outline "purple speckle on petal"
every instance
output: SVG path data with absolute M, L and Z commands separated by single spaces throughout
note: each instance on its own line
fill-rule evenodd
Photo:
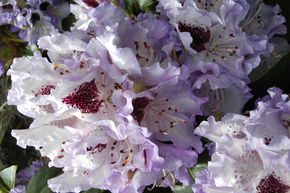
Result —
M 62 99 L 62 102 L 72 107 L 74 107 L 80 109 L 82 113 L 97 113 L 103 101 L 101 100 L 100 102 L 99 97 L 99 92 L 96 86 L 95 81 L 96 80 L 93 80 L 89 82 L 86 82 L 80 85 L 77 91 Z
M 273 173 L 267 176 L 263 179 L 262 179 L 257 187 L 257 193 L 271 193 L 275 192 L 276 193 L 287 193 L 289 189 L 290 191 L 290 186 L 286 185 L 284 182 L 283 183 L 279 177 L 278 177 Z

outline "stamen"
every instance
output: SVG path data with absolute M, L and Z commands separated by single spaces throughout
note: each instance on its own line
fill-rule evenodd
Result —
M 132 180 L 137 171 L 137 169 L 133 170 L 135 171 L 129 170 L 128 173 L 128 178 L 127 176 L 128 180 L 126 183 L 129 184 Z
M 165 185 L 166 179 L 169 183 L 169 186 L 174 186 L 175 184 L 175 178 L 172 172 L 168 171 L 166 174 L 164 169 L 163 171 L 163 175 L 161 184 L 158 184 L 157 187 L 161 187 Z M 167 178 L 170 176 L 171 178 L 171 180 Z
M 119 156 L 119 159 L 117 161 L 111 162 L 112 167 L 113 166 L 119 164 L 121 162 L 122 156 Z
M 221 105 L 224 101 L 224 91 L 225 93 L 224 89 L 216 89 L 218 90 L 211 91 L 209 92 L 210 102 L 209 104 L 212 111 L 216 111 L 219 110 L 219 109 Z
M 242 28 L 244 29 L 253 22 L 253 21 L 260 13 L 262 9 L 262 2 L 259 2 L 257 6 L 258 7 L 255 11 L 253 16 L 252 13 L 254 12 L 249 12 L 246 17 L 247 18 L 243 20 L 248 22 L 243 23 L 241 27 Z
M 165 135 L 168 135 L 169 133 L 170 132 L 166 129 L 162 130 L 163 129 L 159 130 L 159 132 Z
M 166 117 L 171 119 L 176 120 L 180 122 L 184 125 L 187 125 L 187 121 L 183 119 L 178 117 L 164 112 L 160 112 L 159 115 Z
M 126 139 L 121 142 L 123 144 L 125 143 L 127 147 L 123 147 L 119 150 L 117 151 L 121 154 L 116 154 L 120 156 L 119 157 L 117 161 L 113 161 L 112 160 L 111 165 L 114 165 L 112 166 L 122 163 L 121 165 L 122 167 L 126 166 L 130 163 L 133 158 L 134 154 L 133 155 L 134 150 L 134 146 Z M 118 142 L 116 140 L 112 145 L 113 149 L 111 147 L 112 151 L 116 148 L 114 147 Z M 124 146 L 123 145 L 119 144 L 122 146 Z M 111 157 L 113 157 L 112 155 Z M 124 158 L 124 160 L 122 159 Z M 123 163 L 122 161 L 123 160 Z
M 139 62 L 140 66 L 145 67 L 145 66 L 149 66 L 153 62 L 155 57 L 156 57 L 156 54 L 152 48 L 145 42 L 141 43 L 140 41 L 136 41 L 134 42 L 135 46 L 135 52 L 136 57 Z
M 168 173 L 172 180 L 169 186 L 174 186 L 175 184 L 175 178 L 172 172 L 168 171 Z M 170 180 L 169 181 L 170 183 Z
M 134 146 L 131 145 L 128 140 L 125 140 L 126 144 L 127 144 L 127 148 L 129 151 L 128 155 L 125 160 L 124 164 L 125 166 L 129 164 L 133 157 L 133 150 Z
M 151 188 L 149 186 L 147 189 L 148 191 L 152 191 L 156 186 L 156 180 L 155 180 Z

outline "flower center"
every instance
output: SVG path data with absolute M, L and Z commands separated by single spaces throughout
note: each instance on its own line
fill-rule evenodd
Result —
M 257 187 L 257 193 L 286 193 L 289 189 L 290 191 L 290 186 L 286 185 L 280 178 L 275 175 L 275 173 L 273 173 L 267 176 L 263 179 L 262 179 Z
M 208 101 L 206 103 L 202 104 L 202 108 L 204 112 L 205 111 L 209 113 L 218 112 L 222 107 L 223 103 L 225 103 L 225 96 L 226 92 L 225 89 L 220 89 L 212 90 L 211 91 L 210 86 L 208 83 L 204 83 L 200 89 L 198 89 L 194 90 L 194 92 L 197 96 L 202 97 L 208 97 Z
M 39 20 L 40 22 L 40 18 L 41 19 L 39 14 L 35 12 L 31 14 L 31 22 L 34 26 Z
M 50 3 L 46 1 L 42 3 L 39 5 L 40 10 L 42 11 L 46 11 L 50 5 Z
M 191 48 L 192 48 L 198 52 L 205 50 L 206 50 L 205 44 L 210 41 L 210 30 L 207 28 L 206 28 L 199 26 L 192 25 L 180 22 L 179 21 L 178 25 L 180 32 L 189 32 L 192 38 L 192 43 L 190 44 Z
M 151 101 L 152 100 L 146 97 L 139 97 L 141 98 L 136 98 L 132 100 L 132 104 L 134 109 L 132 113 L 131 114 L 132 116 L 138 123 L 140 125 L 145 113 L 144 111 L 145 109 Z
M 97 88 L 95 83 L 95 79 L 91 80 L 93 81 L 87 82 L 86 82 L 80 85 L 78 90 L 75 92 L 62 99 L 62 102 L 72 107 L 75 107 L 81 110 L 82 113 L 97 113 L 103 101 L 104 100 L 99 100 L 99 92 Z
M 109 150 L 110 158 L 110 164 L 113 166 L 118 165 L 123 167 L 133 163 L 134 151 L 134 145 L 132 145 L 128 140 L 124 140 L 122 141 L 114 141 L 108 146 L 110 146 Z
M 9 4 L 7 5 L 2 6 L 2 10 L 3 9 L 6 11 L 12 11 L 13 10 L 13 6 Z
M 202 9 L 204 9 L 208 11 L 214 12 L 218 12 L 223 2 L 220 0 L 209 1 L 207 0 L 195 0 L 195 3 L 196 1 L 198 7 Z
M 94 8 L 98 6 L 99 4 L 98 0 L 83 0 L 84 3 L 88 6 Z
M 141 67 L 149 66 L 154 62 L 154 58 L 155 60 L 157 54 L 155 53 L 153 49 L 147 42 L 136 41 L 134 42 L 135 46 L 135 55 Z

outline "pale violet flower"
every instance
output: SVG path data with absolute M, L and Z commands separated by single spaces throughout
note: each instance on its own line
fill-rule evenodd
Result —
M 62 20 L 69 15 L 69 3 L 63 1 L 39 0 L 29 0 L 23 4 L 21 9 L 15 18 L 12 23 L 14 28 L 18 28 L 19 34 L 18 34 L 20 38 L 26 41 L 31 45 L 36 44 L 39 38 L 41 37 L 57 31 L 62 31 Z
M 15 58 L 13 63 L 10 68 L 10 70 L 6 73 L 11 76 L 12 82 L 12 88 L 9 90 L 7 100 L 9 104 L 17 105 L 18 110 L 25 115 L 34 118 L 40 115 L 45 115 L 49 113 L 54 113 L 53 106 L 51 105 L 52 101 L 52 97 L 50 95 L 56 87 L 57 83 L 59 80 L 60 76 L 53 71 L 53 66 L 46 58 L 42 58 L 39 53 L 35 53 L 35 56 L 32 56 L 20 58 Z
M 202 97 L 206 99 L 205 103 L 202 106 L 202 111 L 204 115 L 213 115 L 220 112 L 227 113 L 240 113 L 244 105 L 252 95 L 250 94 L 250 90 L 245 82 L 240 80 L 236 77 L 233 76 L 223 69 L 216 64 L 211 62 L 204 62 L 200 61 L 189 67 L 190 79 L 192 82 L 192 87 L 193 91 L 197 96 Z
M 252 54 L 255 52 L 248 44 L 248 40 L 246 35 L 244 32 L 235 30 L 234 28 L 223 21 L 222 14 L 217 14 L 213 12 L 210 12 L 202 8 L 198 8 L 197 3 L 191 0 L 188 0 L 176 8 L 168 6 L 165 11 L 169 16 L 171 24 L 175 26 L 185 50 L 185 63 L 191 63 L 187 61 L 197 61 L 195 62 L 203 61 L 216 63 L 222 68 L 227 70 L 232 75 L 244 80 L 253 68 L 257 66 L 259 62 L 259 58 L 255 58 L 248 62 L 246 55 Z M 226 13 L 232 13 L 232 9 L 220 9 Z M 233 2 L 231 3 L 235 5 L 237 3 Z M 161 0 L 160 4 L 163 4 Z
M 253 145 L 259 147 L 269 148 L 273 150 L 278 150 L 282 151 L 285 147 L 287 149 L 288 144 L 290 143 L 290 129 L 289 125 L 290 119 L 290 104 L 288 95 L 284 94 L 282 90 L 276 87 L 268 89 L 269 96 L 267 96 L 262 99 L 257 103 L 257 107 L 254 111 L 250 111 L 250 118 L 246 121 L 247 127 L 247 132 L 250 137 L 251 135 L 250 141 L 252 141 Z
M 269 5 L 267 5 L 261 0 L 246 0 L 249 5 L 249 10 L 246 16 L 240 24 L 240 27 L 249 35 L 266 36 L 270 39 L 274 34 L 285 34 L 287 30 L 284 24 L 283 26 L 284 21 L 285 23 L 285 19 L 283 16 L 279 15 L 281 11 L 280 7 L 277 5 L 273 7 Z
M 14 23 L 13 22 L 20 11 L 18 7 L 17 6 L 17 2 L 14 0 L 4 0 L 0 2 L 0 16 L 1 14 L 0 22 L 0 26 L 2 25 Z
M 9 193 L 25 193 L 26 191 L 26 189 L 24 185 L 19 185 L 17 186 L 12 189 L 11 189 Z
M 60 192 L 79 192 L 91 188 L 111 189 L 115 192 L 120 192 L 128 186 L 136 173 L 146 173 L 159 170 L 163 162 L 163 158 L 159 157 L 157 146 L 147 139 L 148 134 L 145 128 L 137 127 L 131 125 L 125 126 L 120 130 L 116 130 L 104 125 L 100 125 L 83 121 L 71 115 L 67 115 L 59 118 L 49 117 L 35 119 L 31 126 L 28 130 L 14 130 L 13 134 L 17 139 L 20 146 L 25 147 L 29 145 L 39 149 L 42 155 L 50 158 L 49 166 L 63 167 L 63 174 L 48 181 L 49 186 L 53 191 Z M 109 184 L 113 182 L 118 179 L 118 187 L 111 187 Z M 116 175 L 122 175 L 115 179 Z M 40 135 L 40 133 L 45 133 L 45 135 Z M 153 183 L 154 179 L 149 182 Z
M 70 7 L 71 12 L 74 14 L 77 20 L 75 24 L 72 28 L 74 29 L 83 30 L 92 38 L 103 33 L 107 25 L 112 27 L 118 25 L 118 23 L 126 18 L 124 11 L 119 7 L 105 2 L 105 1 L 100 4 L 95 8 L 87 8 L 82 1 L 77 1 L 78 4 L 71 4 Z M 97 1 L 93 1 L 91 2 L 95 2 Z
M 144 127 L 147 127 L 150 132 L 152 132 L 154 137 L 162 141 L 171 141 L 179 148 L 184 149 L 192 145 L 198 152 L 202 151 L 201 144 L 199 138 L 194 135 L 192 130 L 193 126 L 194 116 L 200 114 L 200 104 L 204 101 L 192 94 L 190 86 L 185 82 L 180 81 L 179 83 L 171 85 L 164 84 L 146 91 L 141 92 L 132 96 L 132 102 L 133 110 L 130 114 L 136 123 Z
M 289 100 L 287 95 L 284 95 L 280 89 L 274 87 L 268 90 L 270 96 L 266 96 L 257 103 L 258 105 L 256 110 L 250 111 L 249 117 L 235 114 L 228 114 L 223 117 L 221 121 L 217 122 L 211 116 L 207 122 L 202 122 L 198 128 L 196 128 L 195 133 L 208 138 L 212 141 L 216 143 L 216 149 L 211 158 L 211 160 L 208 164 L 208 175 L 200 175 L 201 180 L 206 177 L 205 185 L 199 182 L 193 188 L 206 192 L 257 192 L 259 193 L 271 191 L 287 193 L 290 189 L 290 183 L 289 178 L 290 174 L 289 169 L 290 151 L 289 146 L 290 142 L 289 133 Z
M 169 37 L 172 30 L 168 24 L 164 21 L 152 18 L 151 19 L 151 27 L 145 19 L 139 23 L 132 24 L 128 21 L 121 22 L 115 33 L 114 30 L 106 31 L 103 36 L 95 38 L 105 46 L 113 63 L 114 63 L 122 70 L 132 77 L 132 80 L 140 82 L 146 86 L 155 86 L 162 82 L 175 77 L 175 81 L 181 72 L 175 65 L 173 61 L 168 57 L 173 48 L 174 42 L 167 42 L 165 38 Z M 157 28 L 158 24 L 164 27 Z M 153 35 L 153 33 L 158 33 L 158 36 Z M 132 34 L 128 39 L 128 34 Z

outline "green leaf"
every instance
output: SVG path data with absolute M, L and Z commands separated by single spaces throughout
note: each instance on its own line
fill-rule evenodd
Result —
M 26 189 L 26 193 L 52 193 L 52 191 L 48 188 L 47 181 L 47 180 L 56 176 L 57 176 L 63 172 L 60 169 L 56 168 L 50 168 L 46 166 L 39 170 L 31 179 L 28 184 Z
M 124 0 L 124 2 L 126 6 L 126 11 L 130 14 L 135 14 L 135 15 L 139 13 L 137 12 L 141 12 L 140 11 L 138 7 L 138 5 L 136 1 L 137 0 Z
M 0 193 L 9 193 L 10 191 L 4 183 L 0 182 Z
M 198 164 L 191 168 L 188 168 L 188 171 L 193 180 L 194 182 L 195 180 L 195 178 L 198 172 L 199 172 L 207 167 L 207 164 L 203 163 L 199 163 L 201 164 Z
M 67 17 L 62 20 L 62 26 L 65 31 L 70 31 L 71 26 L 73 26 L 76 21 L 76 19 L 74 15 L 73 14 L 69 14 Z
M 6 62 L 7 61 L 12 58 L 16 55 L 17 55 L 17 48 L 16 50 L 14 46 L 13 48 L 13 44 L 5 44 L 5 46 L 2 46 L 0 49 L 0 58 L 1 60 Z
M 30 45 L 32 46 L 19 47 L 19 52 L 20 50 L 21 55 L 28 56 L 32 56 L 35 51 L 39 51 L 38 47 L 35 45 Z
M 138 0 L 138 3 L 141 10 L 146 13 L 153 13 L 155 12 L 155 8 L 158 3 L 158 1 L 156 0 Z
M 14 188 L 15 184 L 16 174 L 17 168 L 18 167 L 14 165 L 9 167 L 5 169 L 3 169 L 0 173 L 0 175 L 5 184 L 11 189 Z
M 8 38 L 8 40 L 13 42 L 20 43 L 24 43 L 27 41 L 17 38 Z
M 177 185 L 179 186 L 175 186 L 175 188 L 173 192 L 174 193 L 193 193 L 192 188 L 191 186 L 181 186 Z
M 158 3 L 158 1 L 156 0 L 124 0 L 124 2 L 126 5 L 126 11 L 130 14 L 138 15 L 138 14 L 142 12 L 147 13 L 153 13 L 155 12 L 155 8 Z
M 216 120 L 217 121 L 221 121 L 221 120 L 225 114 L 224 112 L 220 111 L 219 111 L 215 113 L 214 116 Z
M 290 45 L 285 38 L 279 37 L 275 37 L 270 40 L 270 43 L 273 43 L 275 46 L 273 52 L 268 56 L 261 56 L 261 61 L 258 67 L 253 70 L 250 74 L 249 77 L 252 83 L 261 78 L 269 72 L 284 56 L 288 53 L 290 49 Z

